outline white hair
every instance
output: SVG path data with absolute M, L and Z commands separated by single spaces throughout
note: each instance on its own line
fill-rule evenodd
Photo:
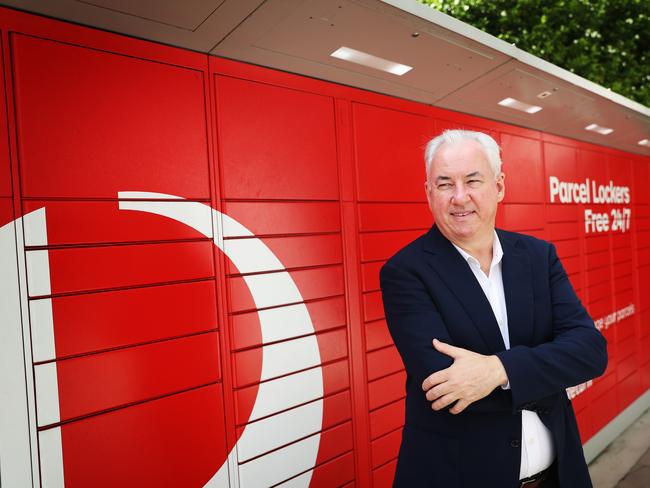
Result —
M 450 144 L 457 144 L 464 141 L 470 140 L 478 142 L 484 151 L 496 179 L 501 172 L 501 167 L 502 163 L 500 155 L 500 148 L 496 141 L 489 135 L 481 132 L 456 129 L 452 130 L 446 130 L 441 134 L 429 141 L 425 150 L 425 157 L 426 177 L 429 178 L 429 174 L 431 163 L 434 158 L 437 151 L 444 143 Z

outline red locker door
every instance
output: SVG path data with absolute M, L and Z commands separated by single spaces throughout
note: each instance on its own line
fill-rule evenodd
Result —
M 246 262 L 227 261 L 228 311 L 233 340 L 231 356 L 234 378 L 236 421 L 238 429 L 237 457 L 241 486 L 293 485 L 338 486 L 354 479 L 353 441 L 349 379 L 348 325 L 346 315 L 338 181 L 334 103 L 328 96 L 219 75 L 215 76 L 220 166 L 225 215 L 242 225 L 229 231 L 224 220 L 225 248 L 248 255 Z
M 379 106 L 354 103 L 353 118 L 358 196 L 360 262 L 362 277 L 363 316 L 366 348 L 366 369 L 370 423 L 370 462 L 374 486 L 387 486 L 391 484 L 400 442 L 403 420 L 405 375 L 401 359 L 389 335 L 384 317 L 378 278 L 379 268 L 392 254 L 428 230 L 433 220 L 427 205 L 424 187 L 426 177 L 423 157 L 426 144 L 433 134 L 434 120 L 428 116 Z
M 20 170 L 24 215 L 28 292 L 42 480 L 45 485 L 64 481 L 67 486 L 204 485 L 218 470 L 227 457 L 219 348 L 221 329 L 217 319 L 212 218 L 208 204 L 181 200 L 210 198 L 204 80 L 201 57 L 187 53 L 187 68 L 13 33 L 11 40 Z

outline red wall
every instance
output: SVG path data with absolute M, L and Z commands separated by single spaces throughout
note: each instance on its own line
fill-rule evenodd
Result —
M 44 206 L 47 217 L 47 243 L 27 240 L 27 257 L 47 249 L 51 288 L 44 293 L 28 274 L 30 308 L 51 302 L 57 357 L 35 357 L 36 368 L 56 364 L 60 418 L 53 423 L 41 415 L 39 431 L 61 427 L 65 482 L 70 486 L 203 485 L 220 467 L 247 426 L 258 426 L 267 437 L 266 452 L 239 452 L 240 475 L 244 481 L 267 468 L 276 477 L 258 482 L 277 482 L 309 471 L 312 466 L 278 462 L 274 472 L 263 463 L 319 436 L 306 424 L 300 436 L 288 437 L 251 420 L 266 352 L 279 358 L 263 381 L 270 389 L 314 371 L 323 377 L 322 400 L 300 395 L 262 411 L 256 419 L 291 418 L 284 409 L 299 413 L 322 403 L 322 427 L 310 486 L 390 486 L 403 420 L 404 371 L 384 322 L 377 273 L 386 258 L 431 226 L 424 193 L 423 148 L 429 138 L 447 127 L 488 130 L 502 144 L 507 186 L 497 225 L 553 241 L 582 301 L 596 320 L 633 304 L 635 313 L 602 329 L 609 342 L 610 368 L 573 400 L 584 442 L 650 387 L 650 192 L 650 162 L 647 158 L 375 94 L 0 9 L 6 117 L 0 118 L 0 226 Z M 208 236 L 182 223 L 151 214 L 118 209 L 119 191 L 144 191 L 176 196 L 214 208 L 245 226 L 270 249 L 283 266 L 241 270 L 212 242 L 220 221 Z M 276 296 L 266 304 L 254 301 L 249 284 L 276 276 L 285 267 L 306 305 L 317 339 L 320 362 L 306 369 L 297 356 L 308 337 L 290 327 L 264 339 L 260 330 L 260 313 L 288 314 L 297 308 L 291 297 Z M 580 183 L 588 179 L 630 188 L 630 204 L 550 203 L 549 176 Z M 632 211 L 629 231 L 585 232 L 584 210 L 609 213 L 623 206 Z M 255 237 L 233 233 L 222 246 L 247 246 Z M 162 204 L 181 206 L 176 198 L 161 196 Z

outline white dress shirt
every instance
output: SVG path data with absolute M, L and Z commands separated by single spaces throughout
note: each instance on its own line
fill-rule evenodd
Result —
M 529 410 L 522 410 L 522 427 L 520 479 L 529 477 L 545 469 L 551 465 L 555 457 L 555 453 L 551 433 L 541 421 L 537 413 Z M 459 247 L 454 244 L 454 246 L 468 263 L 489 302 L 495 316 L 506 349 L 510 349 L 506 303 L 502 275 L 502 265 L 503 251 L 498 237 L 495 231 L 493 245 L 493 255 L 488 276 L 483 272 L 478 260 Z M 504 388 L 509 388 L 509 383 Z

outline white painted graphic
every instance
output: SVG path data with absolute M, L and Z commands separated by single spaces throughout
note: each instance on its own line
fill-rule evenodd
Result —
M 262 370 L 258 392 L 248 425 L 226 459 L 206 485 L 210 487 L 240 486 L 244 488 L 274 485 L 302 473 L 291 481 L 291 486 L 308 487 L 319 450 L 323 411 L 323 381 L 320 354 L 312 322 L 299 290 L 284 266 L 264 243 L 238 222 L 202 203 L 190 202 L 172 195 L 142 192 L 119 192 L 119 209 L 152 213 L 183 223 L 212 240 L 242 273 L 275 271 L 264 275 L 243 276 L 256 306 L 268 309 L 258 312 L 264 344 L 296 336 L 307 336 L 282 343 L 262 347 Z M 52 305 L 50 298 L 35 298 L 28 307 L 28 295 L 34 297 L 45 296 L 51 293 L 47 250 L 24 251 L 24 244 L 15 242 L 25 224 L 27 238 L 32 245 L 47 245 L 45 209 L 41 208 L 0 228 L 0 319 L 3 325 L 0 329 L 0 441 L 0 455 L 3 486 L 40 485 L 36 444 L 38 435 L 43 487 L 64 487 L 63 457 L 60 427 L 53 427 L 36 434 L 36 426 L 54 425 L 60 419 Z M 27 320 L 31 314 L 31 337 L 28 329 L 23 342 L 23 323 Z M 30 376 L 33 362 L 46 361 L 34 367 L 35 388 Z M 223 241 L 232 236 L 248 238 Z M 288 307 L 272 308 L 288 303 L 296 303 Z M 303 440 L 277 449 L 297 439 Z M 39 414 L 36 420 L 34 404 Z
M 313 467 L 317 458 L 322 422 L 322 409 L 323 383 L 319 349 L 312 322 L 297 286 L 283 265 L 268 247 L 249 230 L 233 219 L 201 203 L 184 201 L 182 205 L 174 204 L 174 212 L 169 211 L 172 206 L 156 200 L 167 199 L 181 200 L 179 197 L 164 194 L 141 192 L 119 192 L 119 209 L 147 212 L 164 216 L 183 223 L 208 237 L 214 235 L 213 241 L 235 265 L 241 273 L 281 270 L 263 275 L 243 276 L 258 309 L 296 302 L 283 318 L 276 313 L 259 313 L 262 337 L 265 343 L 277 340 L 279 324 L 297 334 L 309 336 L 283 344 L 264 346 L 259 390 L 250 418 L 254 420 L 294 406 L 293 399 L 296 393 L 314 400 L 310 405 L 278 414 L 248 425 L 225 463 L 205 486 L 228 486 L 228 478 L 238 476 L 240 486 L 245 488 L 270 486 Z M 252 457 L 265 452 L 266 447 L 273 449 L 276 439 L 298 439 L 313 434 L 299 442 L 248 461 Z M 282 381 L 266 381 L 280 374 L 301 369 L 306 370 L 289 376 Z M 308 487 L 312 476 L 306 472 L 295 486 Z M 223 240 L 232 236 L 248 236 L 248 239 Z M 211 215 L 211 221 L 205 218 L 206 211 Z M 242 462 L 237 472 L 237 462 Z M 216 233 L 210 232 L 213 225 Z
M 39 470 L 36 422 L 36 402 L 32 372 L 32 346 L 30 338 L 27 284 L 26 277 L 25 245 L 23 239 L 23 229 L 28 226 L 37 227 L 45 225 L 45 209 L 39 209 L 0 227 L 0 474 L 2 478 L 2 486 L 41 486 L 41 475 Z M 62 463 L 55 467 L 56 473 L 43 471 L 43 486 L 59 486 L 55 483 L 44 483 L 49 475 L 62 477 Z M 38 230 L 45 233 L 44 227 Z M 37 274 L 42 271 L 37 267 Z

